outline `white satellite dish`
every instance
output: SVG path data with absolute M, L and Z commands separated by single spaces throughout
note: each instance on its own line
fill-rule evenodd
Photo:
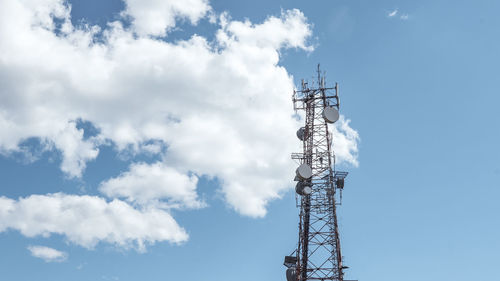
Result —
M 306 195 L 310 195 L 312 192 L 312 188 L 309 186 L 305 186 L 303 190 L 303 193 Z
M 312 193 L 312 189 L 309 183 L 302 182 L 298 182 L 295 189 L 298 194 L 301 195 L 306 196 L 304 195 L 309 195 Z
M 305 139 L 305 127 L 302 127 L 298 129 L 296 135 L 297 133 L 297 137 L 302 141 L 306 140 Z
M 304 180 L 308 179 L 312 177 L 312 170 L 310 166 L 304 163 L 305 164 L 301 164 L 296 170 L 296 174 L 299 178 Z
M 331 123 L 335 123 L 339 118 L 339 113 L 337 109 L 332 106 L 329 106 L 324 108 L 322 115 L 326 122 Z

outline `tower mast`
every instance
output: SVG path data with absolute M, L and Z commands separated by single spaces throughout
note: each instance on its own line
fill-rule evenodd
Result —
M 344 281 L 344 271 L 347 267 L 343 266 L 337 218 L 337 205 L 340 205 L 341 194 L 344 186 L 344 179 L 348 173 L 335 170 L 335 158 L 332 148 L 332 136 L 328 129 L 328 123 L 335 123 L 339 118 L 339 111 L 338 83 L 333 87 L 325 87 L 325 79 L 322 75 L 318 63 L 317 76 L 317 81 L 311 86 L 302 79 L 301 89 L 294 91 L 292 98 L 295 110 L 305 110 L 305 126 L 297 130 L 297 135 L 303 144 L 303 153 L 292 153 L 292 159 L 297 160 L 300 164 L 296 171 L 296 179 L 297 205 L 300 209 L 299 218 L 299 239 L 297 248 L 291 256 L 285 257 L 285 266 L 287 266 L 287 281 L 327 280 Z

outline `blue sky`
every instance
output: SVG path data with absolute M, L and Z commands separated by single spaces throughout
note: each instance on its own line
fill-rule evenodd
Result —
M 49 34 L 38 45 L 21 36 L 35 30 L 23 29 L 22 14 L 13 14 L 11 27 L 1 22 L 0 89 L 0 199 L 0 274 L 4 280 L 285 280 L 282 258 L 293 250 L 297 241 L 298 212 L 290 178 L 295 164 L 288 158 L 294 148 L 296 123 L 291 119 L 290 89 L 303 78 L 310 79 L 319 61 L 329 83 L 340 82 L 341 112 L 351 122 L 346 124 L 359 133 L 360 140 L 339 129 L 347 144 L 337 152 L 345 156 L 340 168 L 350 172 L 339 212 L 343 255 L 348 268 L 347 279 L 382 281 L 403 280 L 500 280 L 496 267 L 500 256 L 498 206 L 500 170 L 499 153 L 497 72 L 500 65 L 498 3 L 494 1 L 298 1 L 210 1 L 211 13 L 201 6 L 199 14 L 182 13 L 164 35 L 145 23 L 140 26 L 119 15 L 125 6 L 122 1 L 71 1 L 71 15 L 60 15 L 57 21 L 69 20 L 75 28 L 64 36 L 46 26 Z M 33 217 L 24 215 L 32 209 L 19 209 L 19 213 L 2 213 L 5 206 L 36 194 L 49 197 L 56 193 L 97 198 L 103 202 L 123 202 L 130 211 L 154 210 L 175 221 L 189 237 L 174 226 L 146 224 L 145 228 L 165 230 L 169 235 L 158 234 L 148 242 L 148 230 L 121 240 L 118 235 L 138 230 L 126 221 L 92 244 L 72 235 L 72 225 L 57 226 L 60 232 L 42 223 L 52 214 L 34 211 Z M 104 55 L 91 55 L 78 32 L 83 22 L 109 31 L 106 22 L 123 21 L 124 29 L 137 37 L 116 36 L 133 46 L 121 54 L 119 42 L 109 43 L 99 31 L 94 40 L 105 44 Z M 246 36 L 243 28 L 224 31 L 239 38 L 214 44 L 224 10 L 230 22 L 250 21 L 254 27 L 275 18 L 275 23 L 262 26 L 261 32 Z M 174 175 L 185 192 L 180 195 L 168 188 L 150 191 L 161 197 L 145 198 L 133 191 L 145 187 L 131 183 L 138 179 L 171 181 L 162 174 Z M 210 71 L 176 65 L 163 44 L 159 47 L 152 41 L 133 41 L 148 37 L 188 49 L 186 59 L 181 51 L 176 55 L 189 66 L 190 58 L 214 60 Z M 17 8 L 9 1 L 0 1 L 4 16 L 24 10 L 36 16 L 37 7 L 57 7 L 58 1 L 47 0 Z M 236 147 L 251 154 L 248 162 L 229 154 L 206 164 L 202 160 L 214 155 L 202 143 L 214 144 L 216 153 Z M 196 33 L 234 60 L 218 62 L 218 57 L 196 43 L 181 45 Z M 64 253 L 57 261 L 34 257 L 29 247 L 45 246 Z M 309 29 L 310 33 L 287 29 L 287 19 Z M 226 69 L 241 70 L 242 65 L 250 70 L 259 69 L 262 73 L 243 71 L 234 77 Z M 167 69 L 149 73 L 140 65 L 163 66 Z M 139 168 L 158 168 L 160 175 L 143 174 Z M 171 124 L 164 128 L 158 125 L 156 111 Z M 38 220 L 40 231 L 21 224 Z M 223 131 L 215 137 L 203 129 L 208 127 Z M 165 135 L 151 133 L 148 126 L 166 131 Z M 214 108 L 204 97 L 227 106 Z M 17 50 L 15 43 L 39 48 Z M 184 124 L 203 124 L 192 130 L 184 129 Z M 249 47 L 256 58 L 244 60 Z M 168 66 L 192 71 L 168 72 Z M 193 144 L 192 154 L 185 151 L 184 143 Z M 95 238 L 94 230 L 105 226 L 96 224 L 88 234 Z M 249 118 L 260 113 L 265 123 Z M 137 244 L 142 238 L 147 245 L 143 250 Z M 265 94 L 271 107 L 261 103 Z M 174 107 L 182 107 L 187 113 L 178 113 Z M 218 90 L 205 92 L 200 85 Z M 91 123 L 77 123 L 78 116 Z M 148 222 L 146 212 L 137 215 Z M 30 114 L 46 108 L 42 115 Z M 301 12 L 285 14 L 295 8 Z M 112 129 L 124 125 L 122 132 Z M 67 53 L 67 46 L 77 46 Z M 34 235 L 21 232 L 30 229 Z M 244 130 L 233 128 L 238 123 Z

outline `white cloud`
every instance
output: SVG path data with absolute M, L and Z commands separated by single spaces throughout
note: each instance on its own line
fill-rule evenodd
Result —
M 32 256 L 35 257 L 40 258 L 47 262 L 61 262 L 66 260 L 68 256 L 67 253 L 51 248 L 44 246 L 29 246 L 27 249 L 30 251 Z
M 187 19 L 193 24 L 195 24 L 211 10 L 208 0 L 124 0 L 127 9 L 122 13 L 131 16 L 133 19 L 132 24 L 135 31 L 141 35 L 147 35 L 164 36 L 168 30 L 174 27 L 177 19 Z
M 394 9 L 393 11 L 389 11 L 387 14 L 388 17 L 393 17 L 397 15 L 398 11 L 398 9 Z
M 408 20 L 409 18 L 409 14 L 404 13 L 404 14 L 399 12 L 399 11 L 397 8 L 391 11 L 387 12 L 387 17 L 392 18 L 398 18 L 402 20 Z M 401 15 L 399 17 L 395 17 L 399 14 Z
M 0 233 L 9 229 L 17 230 L 27 237 L 43 236 L 47 237 L 53 234 L 63 235 L 71 242 L 84 247 L 91 248 L 102 241 L 126 248 L 133 247 L 141 251 L 145 250 L 146 244 L 153 244 L 157 242 L 166 241 L 174 243 L 180 243 L 187 240 L 188 236 L 184 229 L 179 226 L 169 213 L 160 209 L 152 208 L 136 209 L 123 201 L 115 200 L 108 202 L 102 198 L 94 196 L 80 196 L 58 193 L 43 195 L 33 195 L 15 200 L 0 196 Z
M 306 40 L 312 34 L 311 27 L 308 23 L 303 13 L 296 9 L 281 12 L 281 18 L 273 17 L 269 17 L 266 21 L 261 24 L 254 24 L 247 20 L 245 22 L 235 21 L 228 21 L 226 13 L 221 16 L 222 29 L 218 33 L 218 38 L 221 43 L 227 46 L 236 42 L 242 45 L 257 46 L 262 48 L 271 47 L 276 50 L 283 48 L 300 48 L 308 51 L 312 51 L 313 47 L 307 44 Z
M 350 120 L 346 119 L 342 114 L 337 122 L 332 126 L 330 126 L 333 138 L 333 149 L 335 153 L 338 163 L 346 162 L 347 163 L 357 167 L 359 165 L 358 160 L 358 145 L 360 138 L 358 132 L 349 126 Z
M 122 245 L 152 243 L 159 241 L 181 242 L 187 240 L 187 234 L 166 211 L 149 205 L 158 199 L 170 207 L 198 207 L 202 205 L 196 194 L 196 174 L 217 177 L 221 183 L 220 191 L 229 205 L 239 213 L 254 217 L 265 216 L 267 204 L 290 187 L 294 167 L 289 154 L 301 150 L 294 133 L 300 125 L 294 118 L 290 97 L 294 87 L 293 78 L 278 64 L 282 48 L 294 48 L 310 51 L 314 48 L 307 42 L 313 31 L 304 14 L 298 10 L 283 11 L 280 16 L 271 16 L 261 23 L 234 21 L 226 13 L 219 18 L 220 27 L 213 42 L 194 34 L 190 39 L 170 42 L 136 34 L 161 35 L 175 24 L 175 19 L 186 18 L 194 24 L 212 9 L 205 1 L 128 1 L 125 13 L 134 17 L 132 28 L 124 28 L 120 22 L 110 23 L 99 40 L 94 40 L 99 31 L 96 27 L 79 28 L 71 25 L 69 9 L 62 0 L 0 1 L 0 84 L 0 153 L 8 154 L 20 150 L 19 143 L 33 136 L 62 152 L 61 170 L 71 177 L 82 177 L 87 162 L 97 158 L 100 144 L 113 143 L 120 151 L 131 149 L 136 152 L 156 153 L 163 158 L 161 163 L 132 165 L 129 171 L 102 184 L 101 191 L 113 198 L 120 198 L 148 207 L 137 209 L 120 200 L 106 201 L 99 197 L 56 194 L 29 196 L 18 201 L 3 198 L 4 203 L 14 207 L 0 222 L 0 229 L 13 228 L 28 236 L 58 233 L 66 235 L 70 241 L 88 247 L 102 241 Z M 357 134 L 346 122 L 337 129 L 335 148 L 339 160 L 357 164 Z M 24 205 L 43 206 L 50 210 L 66 201 L 65 213 L 74 214 L 79 219 L 58 220 L 55 214 L 42 221 L 34 219 Z M 77 129 L 75 120 L 90 121 L 100 132 L 95 136 L 85 140 L 82 129 Z M 94 229 L 81 228 L 81 220 L 102 223 L 103 227 Z M 122 212 L 131 216 L 130 222 L 121 218 Z M 62 20 L 62 26 L 55 25 L 54 16 Z M 140 227 L 131 227 L 136 221 Z
M 119 176 L 101 183 L 99 190 L 108 197 L 115 198 L 124 198 L 129 202 L 135 202 L 142 205 L 149 205 L 157 203 L 160 200 L 165 200 L 163 206 L 167 208 L 199 208 L 204 206 L 203 202 L 199 201 L 196 191 L 196 186 L 199 178 L 195 175 L 188 176 L 172 168 L 166 166 L 160 162 L 152 164 L 140 163 L 131 165 L 129 171 L 123 173 Z

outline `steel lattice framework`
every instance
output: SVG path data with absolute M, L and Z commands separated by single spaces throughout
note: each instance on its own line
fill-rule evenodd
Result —
M 329 106 L 339 109 L 338 84 L 333 87 L 325 87 L 325 78 L 322 76 L 318 64 L 318 73 L 317 82 L 310 87 L 306 82 L 302 81 L 301 90 L 295 90 L 293 96 L 294 110 L 305 110 L 305 136 L 303 140 L 303 153 L 292 153 L 292 159 L 296 160 L 301 164 L 305 163 L 312 168 L 312 177 L 308 180 L 312 190 L 311 194 L 298 197 L 297 205 L 300 209 L 299 220 L 299 237 L 298 246 L 294 255 L 285 258 L 285 265 L 295 270 L 295 278 L 300 281 L 313 280 L 328 280 L 343 281 L 345 265 L 343 267 L 338 227 L 336 206 L 341 203 L 343 185 L 347 172 L 335 171 L 335 157 L 332 150 L 332 135 L 329 131 L 327 123 L 322 115 L 324 109 Z

